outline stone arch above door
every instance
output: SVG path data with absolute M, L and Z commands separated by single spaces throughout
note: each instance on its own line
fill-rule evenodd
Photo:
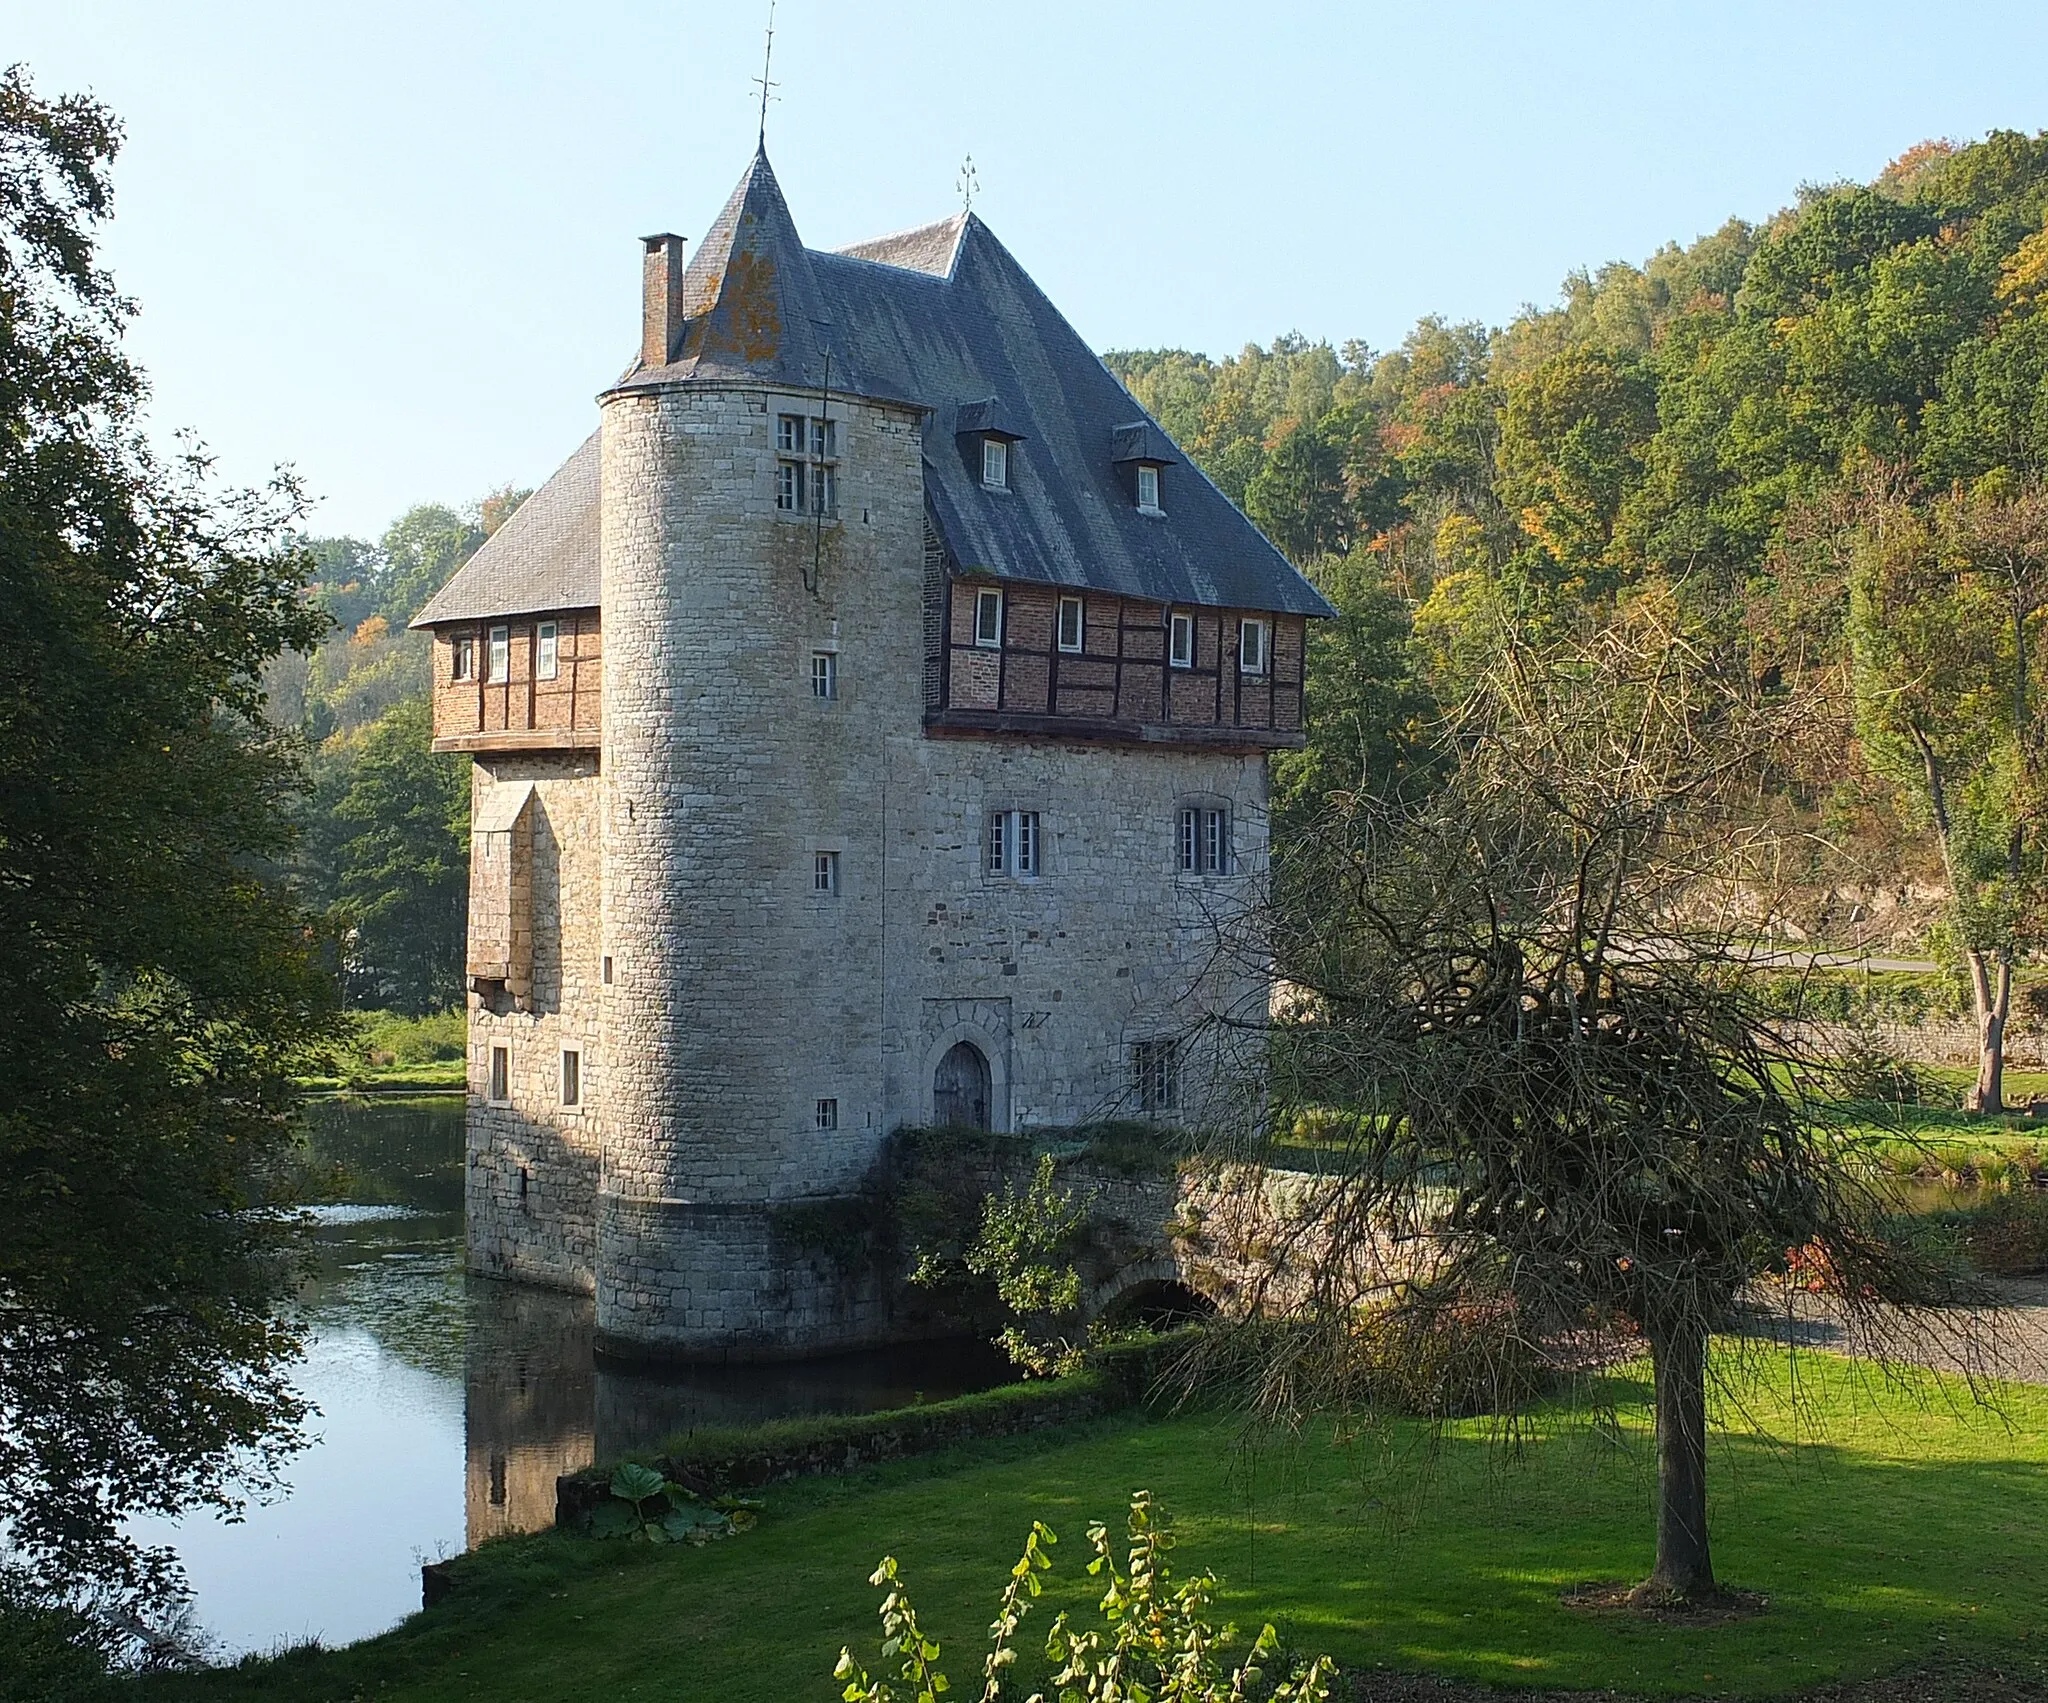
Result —
M 1008 1131 L 1010 1098 L 1010 1000 L 928 1000 L 924 1001 L 923 1047 L 920 1075 L 920 1120 L 929 1126 L 939 1119 L 935 1088 L 938 1070 L 954 1046 L 966 1042 L 979 1053 L 988 1070 L 988 1128 Z

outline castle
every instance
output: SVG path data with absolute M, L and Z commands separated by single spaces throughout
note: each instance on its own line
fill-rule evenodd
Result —
M 819 1353 L 888 1337 L 888 1297 L 778 1232 L 790 1209 L 852 1197 L 895 1127 L 949 1122 L 1003 1130 L 1111 1117 L 1181 1118 L 1215 1079 L 1214 1019 L 1265 1008 L 1257 956 L 1218 952 L 1218 927 L 1265 859 L 1268 752 L 1301 743 L 1305 624 L 1329 606 L 1148 417 L 972 213 L 830 254 L 804 248 L 765 155 L 759 152 L 694 256 L 671 234 L 645 238 L 639 357 L 599 399 L 598 429 L 420 612 L 432 637 L 435 748 L 473 755 L 467 1202 L 472 1269 L 594 1294 L 599 1341 L 613 1350 L 717 1358 Z

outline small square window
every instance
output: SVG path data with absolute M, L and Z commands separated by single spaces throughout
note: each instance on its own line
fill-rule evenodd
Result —
M 1058 647 L 1062 652 L 1080 653 L 1084 646 L 1084 601 L 1077 597 L 1063 597 L 1059 600 L 1058 621 Z
M 804 448 L 805 434 L 805 422 L 802 416 L 785 414 L 778 416 L 776 446 L 778 451 L 787 454 L 801 454 Z
M 814 854 L 813 881 L 813 892 L 824 895 L 836 895 L 839 890 L 839 853 L 830 851 L 820 851 Z
M 1240 625 L 1240 670 L 1246 674 L 1263 674 L 1267 672 L 1269 660 L 1269 623 L 1261 619 L 1245 619 Z
M 1195 640 L 1194 620 L 1193 615 L 1175 612 L 1169 616 L 1169 664 L 1176 668 L 1191 668 L 1194 662 Z
M 559 658 L 559 630 L 556 622 L 542 622 L 536 628 L 536 677 L 544 681 L 558 678 Z
M 1000 590 L 984 589 L 976 593 L 974 641 L 978 648 L 1001 648 L 1003 632 L 1003 595 Z
M 490 1050 L 488 1089 L 487 1097 L 492 1104 L 502 1105 L 509 1103 L 510 1098 L 509 1061 L 509 1047 L 494 1045 Z
M 476 646 L 473 637 L 461 637 L 454 640 L 452 646 L 451 678 L 455 681 L 468 681 L 474 678 Z
M 836 1130 L 839 1126 L 839 1110 L 837 1098 L 820 1098 L 815 1101 L 814 1127 L 821 1131 Z
M 801 512 L 803 506 L 804 468 L 800 463 L 784 461 L 777 464 L 776 473 L 775 499 L 777 510 L 793 513 Z
M 500 626 L 489 629 L 488 638 L 487 679 L 494 682 L 502 682 L 509 679 L 510 644 L 508 627 Z
M 811 682 L 814 697 L 825 700 L 836 699 L 836 653 L 821 651 L 811 653 Z
M 810 454 L 815 457 L 829 457 L 835 453 L 836 437 L 836 421 L 825 419 L 811 419 L 810 424 Z
M 1008 461 L 1009 447 L 1005 440 L 990 437 L 982 440 L 982 482 L 985 487 L 1001 489 L 1008 487 Z
M 560 1064 L 560 1103 L 565 1108 L 573 1108 L 581 1106 L 581 1049 L 566 1048 L 561 1051 Z
M 1141 465 L 1137 469 L 1137 505 L 1140 509 L 1157 512 L 1160 508 L 1160 474 L 1157 466 Z

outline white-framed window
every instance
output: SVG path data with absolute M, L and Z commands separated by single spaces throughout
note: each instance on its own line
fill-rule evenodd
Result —
M 508 626 L 496 626 L 488 630 L 487 681 L 502 682 L 509 679 L 510 647 Z
M 1192 668 L 1194 663 L 1195 645 L 1194 617 L 1190 613 L 1172 612 L 1169 616 L 1169 665 L 1175 668 Z
M 802 463 L 783 461 L 777 463 L 776 474 L 775 501 L 778 511 L 796 513 L 803 511 L 805 472 Z
M 510 1103 L 510 1048 L 504 1045 L 494 1045 L 490 1048 L 487 1093 L 487 1098 L 493 1105 L 505 1105 Z
M 985 848 L 985 867 L 989 873 L 1034 878 L 1042 873 L 1043 857 L 1041 822 L 1038 812 L 1011 810 L 989 812 Z
M 1230 872 L 1232 851 L 1227 809 L 1184 805 L 1177 814 L 1177 867 L 1184 874 L 1226 874 Z
M 582 1103 L 582 1049 L 573 1047 L 566 1047 L 561 1050 L 559 1084 L 561 1106 L 566 1109 L 580 1107 Z
M 1083 598 L 1062 596 L 1058 601 L 1058 649 L 1067 653 L 1081 653 L 1084 647 L 1085 613 Z
M 995 489 L 1008 488 L 1009 445 L 1004 439 L 985 436 L 982 442 L 982 459 L 981 480 L 985 487 Z
M 458 682 L 473 680 L 475 673 L 476 640 L 470 636 L 461 636 L 452 641 L 451 679 Z
M 1149 1114 L 1173 1111 L 1179 1104 L 1179 1072 L 1178 1041 L 1172 1037 L 1134 1042 L 1131 1051 L 1132 1087 L 1139 1109 Z
M 811 684 L 814 697 L 823 700 L 836 700 L 836 654 L 829 651 L 814 651 L 811 657 Z
M 836 1130 L 839 1126 L 839 1107 L 836 1097 L 819 1098 L 815 1101 L 814 1126 L 818 1131 L 827 1131 Z
M 803 454 L 805 446 L 805 418 L 800 415 L 783 414 L 778 416 L 776 444 L 778 452 L 786 454 Z
M 974 638 L 975 646 L 983 648 L 1001 648 L 1003 636 L 1003 593 L 997 589 L 982 589 L 976 592 Z
M 815 458 L 827 458 L 836 454 L 836 420 L 821 418 L 812 418 L 809 423 L 809 454 Z
M 558 678 L 559 664 L 559 632 L 558 623 L 550 621 L 537 624 L 536 632 L 536 679 L 551 680 Z
M 1270 624 L 1267 620 L 1247 618 L 1240 623 L 1240 671 L 1245 674 L 1262 675 L 1268 671 L 1270 659 Z
M 836 470 L 828 465 L 815 465 L 810 468 L 810 487 L 809 512 L 814 515 L 828 517 L 836 515 Z M 830 422 L 813 422 L 817 424 L 830 424 Z
M 819 851 L 813 854 L 813 893 L 829 896 L 836 895 L 839 890 L 839 854 L 834 851 Z
M 1140 464 L 1136 471 L 1137 505 L 1142 511 L 1160 512 L 1160 470 L 1156 466 Z

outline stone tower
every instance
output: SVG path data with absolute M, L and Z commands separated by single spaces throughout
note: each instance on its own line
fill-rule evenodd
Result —
M 418 617 L 436 635 L 436 744 L 476 755 L 471 932 L 470 1256 L 478 1270 L 594 1291 L 599 1341 L 617 1350 L 711 1356 L 813 1353 L 887 1338 L 887 1296 L 789 1233 L 796 1217 L 852 1200 L 892 1128 L 942 1120 L 1007 1128 L 1192 1112 L 1206 1020 L 1264 999 L 1259 970 L 1218 955 L 1217 927 L 1264 861 L 1265 753 L 1300 741 L 1303 622 L 1327 607 L 1141 412 L 977 219 L 961 217 L 834 255 L 804 248 L 765 157 L 758 155 L 687 266 L 677 237 L 645 239 L 639 358 L 599 400 L 599 431 Z

